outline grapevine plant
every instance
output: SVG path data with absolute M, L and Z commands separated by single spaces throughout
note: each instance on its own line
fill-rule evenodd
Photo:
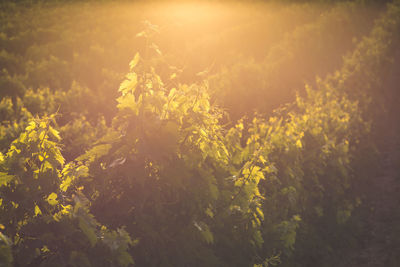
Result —
M 139 36 L 144 39 L 147 47 L 144 53 L 137 53 L 129 64 L 130 70 L 119 87 L 114 116 L 109 124 L 101 120 L 97 130 L 83 117 L 61 127 L 55 105 L 50 116 L 35 101 L 34 93 L 25 93 L 26 102 L 44 111 L 41 117 L 32 115 L 17 99 L 5 98 L 0 101 L 1 110 L 11 121 L 16 111 L 25 116 L 21 124 L 8 124 L 7 138 L 18 136 L 0 156 L 0 261 L 3 266 L 158 266 L 272 266 L 279 264 L 295 266 L 297 260 L 310 264 L 303 256 L 316 245 L 320 246 L 320 253 L 330 254 L 336 241 L 326 229 L 342 230 L 350 223 L 353 213 L 362 202 L 362 194 L 355 190 L 364 177 L 357 176 L 358 156 L 366 149 L 374 124 L 370 95 L 381 86 L 382 71 L 392 68 L 390 58 L 399 43 L 400 11 L 399 2 L 395 1 L 375 25 L 370 35 L 360 42 L 353 53 L 345 58 L 343 68 L 333 75 L 317 81 L 315 87 L 307 86 L 304 94 L 297 96 L 295 101 L 278 110 L 271 116 L 256 114 L 250 119 L 243 118 L 228 125 L 222 125 L 224 111 L 210 100 L 208 79 L 187 83 L 180 82 L 179 73 L 159 74 L 155 62 L 161 62 L 162 52 L 152 41 L 159 27 L 149 23 Z M 91 139 L 86 151 L 77 156 L 69 151 L 59 134 L 77 136 L 83 124 L 89 133 L 78 141 L 84 143 Z M 67 94 L 59 94 L 62 99 L 72 97 Z M 68 163 L 62 151 L 68 151 Z

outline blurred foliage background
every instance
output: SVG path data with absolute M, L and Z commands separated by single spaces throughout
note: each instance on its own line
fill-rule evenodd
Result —
M 397 121 L 400 15 L 399 1 L 164 1 L 1 1 L 0 9 L 0 266 L 203 266 L 349 266 L 354 251 L 366 243 L 368 204 L 371 189 L 367 185 L 379 174 L 382 162 L 380 156 L 381 141 Z M 399 259 L 392 253 L 387 266 L 397 266 Z M 395 232 L 393 244 L 400 238 Z

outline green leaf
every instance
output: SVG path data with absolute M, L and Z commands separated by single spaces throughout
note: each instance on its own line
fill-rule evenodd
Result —
M 121 251 L 119 254 L 117 259 L 119 264 L 124 267 L 127 266 L 134 264 L 134 261 L 130 254 L 126 251 Z
M 35 205 L 34 212 L 35 216 L 41 215 L 42 213 L 39 207 L 37 206 L 39 205 Z
M 8 183 L 16 177 L 14 175 L 10 175 L 6 173 L 2 172 L 0 172 L 0 186 L 6 185 Z
M 58 141 L 62 139 L 61 138 L 58 131 L 53 128 L 54 127 L 49 127 L 49 134 L 54 138 L 58 140 Z
M 212 244 L 214 242 L 214 238 L 212 233 L 208 227 L 208 226 L 205 225 L 204 230 L 203 229 L 202 234 L 205 240 L 208 244 Z
M 262 164 L 265 164 L 266 162 L 265 158 L 261 155 L 260 155 L 258 159 L 259 159 Z
M 94 147 L 88 151 L 84 154 L 80 156 L 75 160 L 80 161 L 86 161 L 91 162 L 98 158 L 107 154 L 111 148 L 111 145 L 109 144 L 102 144 Z
M 293 218 L 293 220 L 298 222 L 301 221 L 301 217 L 298 215 L 294 215 Z
M 56 193 L 52 192 L 54 193 L 52 193 L 48 196 L 46 200 L 50 205 L 54 206 L 58 204 L 59 202 L 57 201 L 57 197 L 58 197 Z
M 194 224 L 194 225 L 200 232 L 206 243 L 211 244 L 214 242 L 214 237 L 208 226 L 208 225 L 203 222 L 199 222 L 199 223 L 195 221 Z
M 145 31 L 142 31 L 138 33 L 137 32 L 136 37 L 144 37 L 142 36 L 147 37 L 147 35 Z
M 10 239 L 6 236 L 0 232 L 0 260 L 1 264 L 0 265 L 3 267 L 5 267 L 10 266 L 8 267 L 14 266 L 12 263 L 13 259 L 11 247 L 13 245 Z
M 296 142 L 296 147 L 301 148 L 303 147 L 302 144 L 301 140 L 299 138 Z
M 46 137 L 46 133 L 47 135 L 46 131 L 41 131 L 39 135 L 39 140 L 44 140 Z
M 36 123 L 33 121 L 32 120 L 26 128 L 25 131 L 28 132 L 29 132 L 35 129 L 36 127 Z
M 64 192 L 66 192 L 70 186 L 72 181 L 72 178 L 70 177 L 66 177 L 63 181 L 60 186 L 60 189 Z
M 138 63 L 140 59 L 140 56 L 138 52 L 137 52 L 134 57 L 133 60 L 130 61 L 129 65 L 131 70 L 133 70 L 133 69 Z
M 119 103 L 117 106 L 120 110 L 125 109 L 130 109 L 136 113 L 137 113 L 138 109 L 138 108 L 137 104 L 135 100 L 135 96 L 132 94 L 128 94 L 124 96 L 117 99 L 117 100 Z
M 253 234 L 253 238 L 255 242 L 255 244 L 259 247 L 261 247 L 264 241 L 262 237 L 262 235 L 260 231 L 258 230 L 256 230 Z
M 214 215 L 213 211 L 209 208 L 207 208 L 205 212 L 209 217 L 213 218 L 214 216 Z
M 159 48 L 155 43 L 153 43 L 150 45 L 150 49 L 151 47 L 158 55 L 162 55 L 162 53 Z
M 65 161 L 65 160 L 61 153 L 57 148 L 55 151 L 54 149 L 54 157 L 57 162 L 62 166 L 64 165 Z
M 88 225 L 83 218 L 80 218 L 79 221 L 79 227 L 86 236 L 88 239 L 92 247 L 96 244 L 97 240 L 97 237 L 93 228 Z
M 134 92 L 135 89 L 138 81 L 137 78 L 137 74 L 135 73 L 129 73 L 126 77 L 126 79 L 122 82 L 120 86 L 119 91 L 122 92 L 122 95 L 126 95 L 129 92 Z

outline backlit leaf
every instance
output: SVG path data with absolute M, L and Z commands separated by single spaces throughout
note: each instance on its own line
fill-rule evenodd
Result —
M 16 177 L 14 175 L 10 175 L 6 173 L 2 172 L 0 172 L 0 186 L 6 185 L 8 183 Z
M 134 57 L 133 60 L 130 61 L 129 65 L 131 70 L 133 70 L 133 69 L 138 63 L 140 59 L 140 56 L 138 52 L 137 52 Z M 139 35 L 140 34 L 136 35 L 139 36 Z
M 35 216 L 41 215 L 42 213 L 39 207 L 37 206 L 39 205 L 35 205 L 34 212 Z
M 57 197 L 58 197 L 56 193 L 52 192 L 54 193 L 52 193 L 48 196 L 46 200 L 50 205 L 54 206 L 58 204 L 59 202 L 57 201 Z

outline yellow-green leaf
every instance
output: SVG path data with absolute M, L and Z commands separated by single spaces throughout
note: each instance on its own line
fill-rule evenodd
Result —
M 209 217 L 213 218 L 214 216 L 214 215 L 213 211 L 209 208 L 207 208 L 205 212 Z
M 10 175 L 6 173 L 2 172 L 0 172 L 0 186 L 6 185 L 9 182 L 15 178 L 15 176 L 14 175 Z
M 56 193 L 55 194 L 54 192 L 50 194 L 47 198 L 48 199 L 46 199 L 49 204 L 53 206 L 57 205 L 59 202 L 57 201 L 57 197 L 58 197 Z
M 140 56 L 138 52 L 137 52 L 134 57 L 133 60 L 130 61 L 129 65 L 131 70 L 137 65 L 140 59 Z
M 64 179 L 60 186 L 60 189 L 64 192 L 66 192 L 70 186 L 72 181 L 72 178 L 70 177 L 68 177 Z
M 95 233 L 94 229 L 87 224 L 84 219 L 80 218 L 79 222 L 79 226 L 83 233 L 85 234 L 89 241 L 92 247 L 96 244 L 97 240 L 97 237 Z
M 120 103 L 117 106 L 118 108 L 122 110 L 123 109 L 131 109 L 134 111 L 136 111 L 138 107 L 137 106 L 134 95 L 133 94 L 129 94 L 119 98 L 116 100 Z
M 51 127 L 49 127 L 49 133 L 50 133 L 52 137 L 56 138 L 57 140 L 61 140 L 61 138 L 58 131 Z
M 296 147 L 301 148 L 302 148 L 302 143 L 300 139 L 296 141 Z
M 43 214 L 42 213 L 39 207 L 37 206 L 39 205 L 35 205 L 34 212 L 35 216 L 39 215 Z

